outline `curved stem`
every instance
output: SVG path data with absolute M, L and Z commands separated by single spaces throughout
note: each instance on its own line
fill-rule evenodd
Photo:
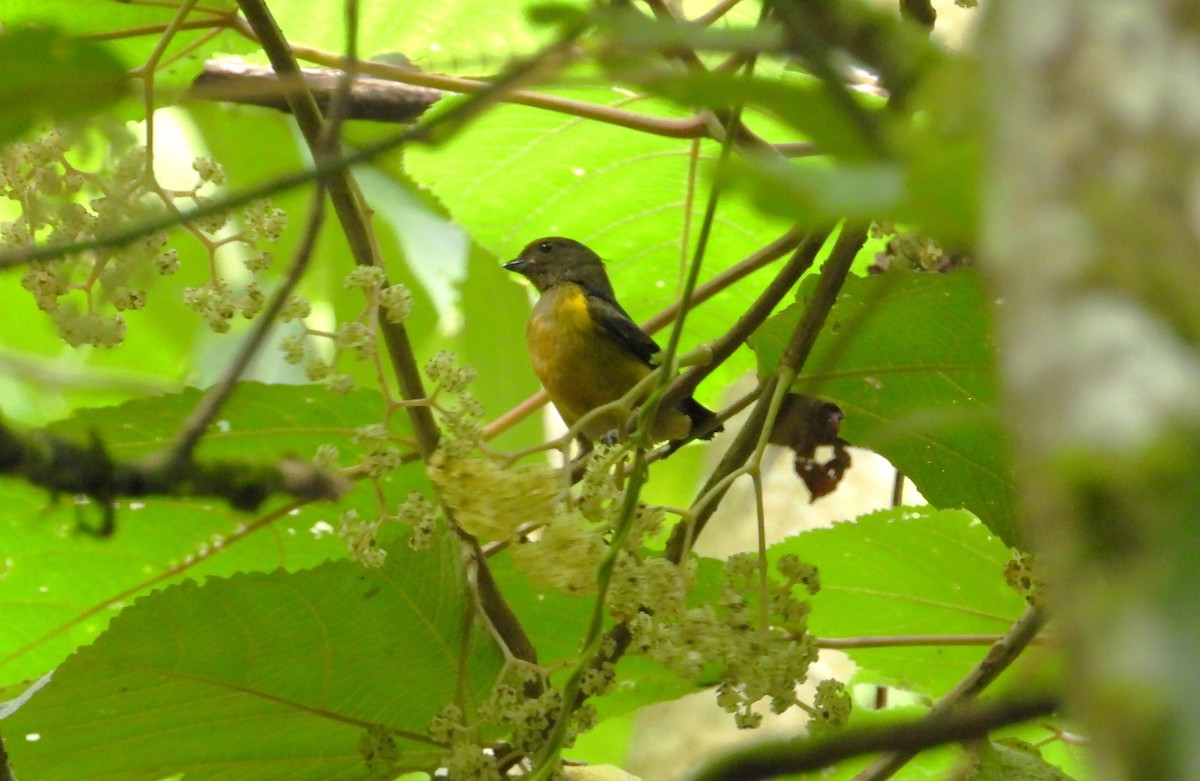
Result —
M 1007 633 L 994 643 L 982 660 L 946 695 L 932 709 L 930 718 L 945 717 L 968 704 L 1014 662 L 1019 655 L 1034 639 L 1047 620 L 1044 612 L 1031 606 L 1013 625 Z M 915 756 L 918 750 L 896 750 L 882 756 L 865 769 L 853 777 L 852 781 L 882 781 L 889 778 Z
M 852 757 L 881 751 L 900 750 L 910 753 L 950 743 L 982 738 L 993 730 L 1052 714 L 1059 706 L 1055 697 L 1043 696 L 1003 701 L 985 706 L 975 705 L 950 713 L 935 713 L 915 722 L 850 729 L 823 740 L 799 741 L 793 739 L 765 741 L 728 754 L 708 764 L 692 777 L 689 781 L 758 781 L 818 770 Z
M 822 266 L 816 289 L 803 316 L 798 323 L 782 356 L 780 368 L 764 382 L 762 392 L 749 417 L 718 465 L 701 490 L 691 509 L 693 513 L 690 523 L 680 522 L 672 531 L 665 555 L 676 564 L 684 559 L 691 544 L 703 529 L 735 477 L 742 473 L 743 466 L 753 453 L 765 446 L 764 430 L 769 430 L 769 413 L 773 407 L 777 412 L 781 397 L 790 390 L 790 382 L 783 383 L 785 387 L 779 388 L 784 372 L 793 379 L 802 368 L 833 305 L 854 259 L 865 240 L 866 235 L 864 230 L 844 228 L 829 256 Z

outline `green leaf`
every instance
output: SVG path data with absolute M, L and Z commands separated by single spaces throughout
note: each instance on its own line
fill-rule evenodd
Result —
M 532 28 L 527 20 L 528 10 L 539 3 L 534 0 L 498 4 L 487 0 L 461 0 L 433 3 L 416 0 L 394 0 L 384 3 L 364 3 L 361 8 L 358 45 L 360 56 L 368 59 L 388 52 L 399 52 L 422 70 L 473 75 L 496 72 L 512 57 L 528 53 L 553 38 L 551 30 Z M 339 0 L 272 0 L 270 9 L 289 41 L 337 53 L 345 51 L 344 3 Z M 322 20 L 322 24 L 313 24 L 314 19 Z
M 1072 781 L 1071 777 L 1044 760 L 1036 747 L 1023 741 L 1010 740 L 975 744 L 971 749 L 972 765 L 961 777 L 965 781 Z
M 104 48 L 126 65 L 121 67 L 122 82 L 128 69 L 143 66 L 162 42 L 162 34 L 178 15 L 178 7 L 170 4 L 144 4 L 115 1 L 88 0 L 6 0 L 4 22 L 9 31 L 26 28 L 55 27 L 74 38 L 99 37 L 106 39 Z M 227 16 L 236 9 L 236 0 L 207 0 L 186 17 L 187 26 L 175 31 L 163 50 L 159 68 L 155 72 L 155 85 L 161 95 L 185 88 L 199 72 L 204 59 L 216 52 L 227 54 L 245 54 L 258 49 L 250 41 L 227 26 Z M 128 118 L 145 119 L 142 104 L 131 102 L 121 107 Z M 53 87 L 53 82 L 43 82 L 48 89 Z
M 56 30 L 16 28 L 0 36 L 0 96 L 0 143 L 16 138 L 44 118 L 60 119 L 96 111 L 124 96 L 128 89 L 128 79 L 125 65 L 102 44 L 71 39 Z
M 902 507 L 875 512 L 856 521 L 806 532 L 769 548 L 771 560 L 790 552 L 819 567 L 821 591 L 811 598 L 810 630 L 819 637 L 902 636 L 958 634 L 1003 634 L 1022 613 L 1026 604 L 1006 583 L 1002 572 L 1011 552 L 969 513 L 923 507 Z M 847 650 L 861 669 L 858 680 L 894 685 L 932 696 L 943 694 L 980 660 L 987 646 L 931 646 Z
M 511 556 L 505 553 L 489 559 L 493 574 L 538 652 L 538 664 L 553 669 L 578 662 L 580 648 L 586 636 L 596 596 L 569 594 L 557 589 L 536 587 L 513 563 Z M 697 690 L 699 685 L 644 657 L 626 653 L 618 663 L 617 678 L 620 683 L 610 692 L 594 700 L 599 719 L 605 720 L 626 714 L 648 704 L 674 699 Z M 720 576 L 720 564 L 706 566 L 707 583 Z
M 864 278 L 848 278 L 795 388 L 836 402 L 846 413 L 841 434 L 849 443 L 877 450 L 913 481 L 929 502 L 938 508 L 966 507 L 1009 545 L 1017 542 L 1009 434 L 999 421 L 991 307 L 979 276 L 969 269 L 944 275 L 894 273 Z M 750 340 L 763 375 L 774 371 L 787 339 L 804 309 L 798 303 L 768 321 Z M 811 295 L 812 285 L 801 286 L 800 301 Z
M 984 146 L 980 141 L 986 134 L 986 122 L 982 99 L 983 93 L 975 63 L 961 56 L 947 58 L 923 80 L 913 96 L 913 117 L 906 114 L 903 122 L 893 115 L 889 134 L 906 171 L 906 194 L 897 211 L 899 220 L 917 226 L 946 245 L 969 248 L 977 245 L 981 204 Z
M 277 501 L 258 517 L 238 513 L 217 503 L 158 498 L 116 504 L 116 530 L 112 538 L 100 539 L 80 533 L 79 524 L 96 525 L 100 512 L 92 505 L 50 497 L 20 480 L 0 479 L 0 500 L 7 509 L 0 521 L 1 578 L 0 609 L 10 620 L 0 640 L 0 684 L 38 675 L 55 666 L 79 645 L 92 641 L 112 617 L 137 595 L 190 576 L 227 575 L 237 571 L 308 567 L 345 555 L 345 544 L 332 533 L 332 523 L 344 509 L 356 508 L 364 518 L 378 517 L 378 503 L 370 486 L 359 486 L 337 506 L 316 503 L 282 515 Z M 274 386 L 243 382 L 201 445 L 199 457 L 274 461 L 290 453 L 310 458 L 320 444 L 329 443 L 339 447 L 344 465 L 355 462 L 362 448 L 352 440 L 356 427 L 378 421 L 382 400 L 377 393 L 360 391 L 339 398 L 316 386 Z M 136 459 L 161 449 L 202 396 L 195 389 L 99 410 L 87 410 L 50 428 L 57 434 L 84 440 L 96 431 L 116 459 Z M 389 475 L 382 484 L 391 502 L 428 485 L 418 464 Z
M 873 151 L 862 131 L 830 95 L 826 87 L 815 79 L 784 72 L 772 78 L 753 77 L 717 71 L 704 72 L 689 70 L 685 72 L 654 73 L 655 78 L 645 80 L 641 85 L 647 90 L 692 108 L 701 106 L 713 109 L 725 109 L 737 105 L 756 108 L 776 118 L 800 133 L 802 137 L 817 144 L 822 153 L 844 158 L 861 159 L 869 156 Z M 865 103 L 870 101 L 867 96 L 854 96 Z M 789 139 L 771 137 L 771 143 Z
M 765 213 L 785 217 L 791 216 L 803 224 L 814 225 L 844 219 L 866 221 L 895 213 L 905 194 L 904 171 L 898 164 L 887 162 L 858 162 L 830 164 L 823 160 L 795 161 L 777 157 L 762 157 L 741 158 L 731 166 L 733 181 L 748 191 L 756 206 Z
M 10 740 L 8 753 L 22 774 L 43 779 L 76 779 L 84 766 L 89 778 L 154 779 L 180 772 L 190 779 L 355 779 L 373 777 L 358 750 L 367 728 L 382 729 L 395 744 L 398 768 L 429 767 L 442 751 L 423 734 L 436 711 L 462 694 L 475 703 L 487 696 L 504 660 L 479 626 L 466 634 L 472 604 L 460 570 L 458 541 L 447 532 L 427 551 L 413 552 L 403 545 L 392 548 L 382 568 L 370 571 L 350 561 L 331 562 L 303 572 L 254 573 L 175 586 L 142 599 L 116 619 L 102 637 L 60 666 L 51 682 L 5 722 L 6 735 L 38 735 L 38 740 Z

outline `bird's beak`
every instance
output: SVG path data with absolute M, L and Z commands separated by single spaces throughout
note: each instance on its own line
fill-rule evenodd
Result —
M 524 258 L 517 258 L 502 265 L 507 270 L 515 272 L 519 274 L 524 274 L 529 265 L 530 261 Z

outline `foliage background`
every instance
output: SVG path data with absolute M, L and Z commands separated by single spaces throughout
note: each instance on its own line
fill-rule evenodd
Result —
M 425 553 L 409 550 L 406 531 L 385 526 L 386 564 L 375 571 L 352 561 L 333 529 L 348 509 L 371 519 L 413 491 L 435 496 L 419 460 L 353 487 L 336 505 L 276 500 L 249 516 L 215 502 L 166 498 L 116 501 L 116 534 L 100 539 L 81 531 L 101 517 L 95 501 L 56 495 L 12 477 L 0 481 L 0 600 L 6 620 L 0 648 L 0 701 L 35 691 L 0 711 L 6 751 L 22 778 L 99 778 L 376 778 L 436 767 L 443 750 L 425 731 L 447 701 L 484 699 L 505 661 L 502 652 L 476 619 L 457 543 L 445 534 Z M 929 47 L 915 25 L 878 24 L 920 57 L 879 53 L 878 67 L 920 59 L 906 111 L 888 113 L 880 99 L 857 95 L 847 110 L 817 80 L 778 59 L 764 58 L 749 85 L 676 67 L 644 73 L 662 39 L 703 47 L 704 36 L 689 29 L 654 28 L 597 14 L 582 60 L 530 88 L 567 101 L 564 112 L 500 101 L 441 143 L 406 146 L 355 168 L 390 279 L 413 290 L 415 310 L 405 325 L 420 363 L 446 348 L 479 372 L 473 391 L 493 420 L 538 390 L 520 341 L 530 298 L 499 266 L 533 236 L 567 234 L 600 250 L 625 307 L 642 321 L 678 301 L 694 251 L 722 145 L 712 138 L 676 139 L 657 131 L 703 107 L 745 102 L 746 126 L 775 144 L 816 141 L 830 156 L 789 160 L 743 155 L 726 171 L 699 282 L 711 282 L 787 232 L 844 218 L 901 220 L 969 253 L 979 242 L 983 126 L 975 61 Z M 820 567 L 823 589 L 811 599 L 810 631 L 825 639 L 884 637 L 879 647 L 849 647 L 859 667 L 852 727 L 923 714 L 978 665 L 988 643 L 958 644 L 963 637 L 1003 635 L 1028 608 L 1003 577 L 1014 546 L 1031 544 L 1018 519 L 1010 417 L 1000 405 L 993 293 L 978 273 L 864 275 L 885 245 L 877 237 L 861 248 L 796 387 L 837 402 L 847 414 L 841 436 L 885 455 L 917 484 L 931 508 L 897 508 L 772 545 L 769 560 L 791 552 Z M 166 186 L 189 187 L 191 157 L 207 153 L 222 162 L 233 192 L 306 168 L 311 158 L 290 116 L 265 109 L 189 100 L 184 92 L 206 58 L 236 54 L 264 63 L 259 47 L 229 22 L 238 7 L 226 0 L 197 5 L 189 18 L 208 22 L 161 37 L 177 10 L 162 4 L 9 1 L 2 13 L 0 143 L 31 137 L 46 122 L 141 123 L 148 100 L 157 108 L 155 173 Z M 5 418 L 78 440 L 99 435 L 115 458 L 136 459 L 158 453 L 224 371 L 246 327 L 215 335 L 181 303 L 185 287 L 202 283 L 208 259 L 196 240 L 175 230 L 182 271 L 150 285 L 151 305 L 126 314 L 128 338 L 116 349 L 66 347 L 10 268 L 0 288 L 0 391 Z M 265 462 L 335 444 L 346 467 L 366 452 L 356 429 L 379 421 L 387 405 L 370 362 L 340 362 L 361 386 L 347 395 L 331 395 L 268 345 L 202 442 L 197 456 Z M 530 21 L 533 3 L 363 2 L 357 47 L 364 60 L 402 52 L 426 73 L 471 77 L 495 72 L 553 42 L 559 29 Z M 1058 717 L 1003 733 L 1041 744 L 1041 756 L 1007 742 L 927 752 L 898 771 L 897 778 L 1090 778 Z M 492 560 L 493 571 L 545 664 L 577 663 L 591 600 L 533 586 L 503 552 Z M 642 660 L 625 659 L 620 693 L 599 700 L 601 728 L 567 757 L 620 764 L 634 708 L 698 688 Z M 818 295 L 814 274 L 784 300 L 773 318 L 701 385 L 697 398 L 716 409 L 733 401 L 722 392 L 748 373 L 771 376 L 797 323 Z M 362 310 L 361 292 L 341 283 L 355 263 L 345 237 L 329 219 L 300 290 L 314 303 L 309 327 L 330 328 Z M 303 58 L 326 65 L 346 48 L 342 1 L 271 0 L 268 7 Z M 687 319 L 681 343 L 688 346 L 722 336 L 773 278 L 778 262 L 724 284 Z M 707 473 L 698 445 L 652 468 L 646 499 L 687 507 Z M 1002 692 L 1058 685 L 1063 659 L 1039 646 L 996 684 Z M 292 219 L 273 251 L 282 260 L 298 250 L 311 191 L 308 185 L 272 196 Z M 492 444 L 513 451 L 546 438 L 538 415 L 505 430 Z M 341 131 L 347 152 L 395 134 L 393 127 L 351 121 Z M 727 13 L 716 30 L 751 35 L 759 5 L 745 1 Z M 641 131 L 580 116 L 582 104 L 637 112 Z M 896 687 L 905 705 L 874 713 L 868 706 L 876 684 Z M 879 122 L 875 149 L 852 126 L 862 114 Z M 821 778 L 861 777 L 865 760 L 850 760 Z M 103 165 L 99 142 L 76 151 L 80 167 Z M 155 60 L 153 80 L 126 83 L 123 72 Z M 542 18 L 571 21 L 579 3 L 540 9 Z M 223 271 L 244 285 L 235 251 L 217 255 Z M 389 417 L 397 442 L 415 436 L 403 413 Z M 697 590 L 715 590 L 717 565 L 705 563 Z M 888 637 L 932 637 L 926 645 L 889 644 Z M 431 117 L 468 99 L 447 96 Z M 725 54 L 701 53 L 710 66 Z

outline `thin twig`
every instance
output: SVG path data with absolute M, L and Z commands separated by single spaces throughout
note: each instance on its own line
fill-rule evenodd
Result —
M 865 240 L 865 232 L 857 229 L 844 228 L 829 256 L 823 264 L 814 293 L 782 356 L 780 368 L 767 379 L 758 400 L 745 423 L 700 492 L 692 507 L 692 519 L 679 522 L 672 531 L 667 548 L 667 557 L 677 563 L 682 561 L 695 538 L 703 529 L 719 502 L 756 448 L 761 448 L 760 435 L 768 422 L 768 413 L 772 402 L 790 389 L 791 382 L 804 364 L 834 303 L 854 259 Z M 776 389 L 782 375 L 787 388 Z
M 896 507 L 901 506 L 903 502 L 903 497 L 905 482 L 905 476 L 901 470 L 896 469 L 894 477 L 891 498 L 891 506 Z
M 16 781 L 15 777 L 13 776 L 7 752 L 5 748 L 3 737 L 0 734 L 0 781 Z
M 948 635 L 907 635 L 885 636 L 867 636 L 840 638 L 813 638 L 819 648 L 843 650 L 850 649 L 908 647 L 992 646 L 1004 640 L 1005 635 L 993 634 L 950 634 Z
M 557 769 L 557 760 L 572 721 L 571 715 L 581 706 L 585 698 L 581 691 L 583 681 L 588 672 L 598 665 L 615 660 L 625 649 L 625 645 L 620 646 L 616 657 L 602 652 L 606 638 L 612 634 L 603 632 L 604 619 L 607 614 L 607 594 L 612 582 L 618 560 L 625 549 L 629 533 L 637 514 L 639 494 L 649 475 L 644 450 L 638 449 L 635 453 L 617 522 L 607 551 L 597 570 L 597 591 L 587 634 L 582 644 L 581 661 L 572 672 L 563 687 L 562 705 L 555 722 L 529 776 L 529 781 L 547 781 Z
M 721 18 L 740 3 L 742 0 L 719 0 L 714 6 L 704 13 L 691 20 L 696 24 L 702 26 L 710 26 Z
M 802 275 L 809 270 L 831 231 L 827 229 L 816 231 L 807 235 L 785 265 L 756 300 L 727 332 L 709 344 L 713 356 L 709 363 L 693 367 L 676 378 L 664 396 L 663 404 L 672 405 L 693 394 L 701 382 L 730 357 L 745 341 L 770 315 L 789 290 L 793 288 Z
M 527 661 L 536 661 L 536 651 L 518 620 L 496 585 L 477 541 L 453 524 L 470 558 L 481 610 L 514 657 Z M 544 50 L 539 56 L 518 64 L 490 84 L 472 100 L 466 101 L 402 135 L 409 140 L 419 139 L 434 143 L 485 109 L 496 97 L 561 53 L 570 40 L 570 36 Z M 356 264 L 382 267 L 362 196 L 351 176 L 343 170 L 330 176 L 328 190 Z M 238 0 L 243 13 L 277 73 L 283 78 L 299 78 L 299 67 L 291 49 L 263 0 Z M 406 400 L 427 398 L 406 327 L 402 323 L 382 322 L 381 328 L 401 395 Z M 323 123 L 318 107 L 310 92 L 290 96 L 290 106 L 302 133 L 317 159 Z M 406 408 L 416 436 L 418 451 L 423 459 L 428 459 L 436 448 L 439 434 L 429 406 L 419 405 Z
M 220 379 L 206 394 L 181 427 L 167 458 L 168 462 L 182 463 L 190 460 L 203 435 L 231 396 L 237 383 L 260 349 L 276 320 L 307 270 L 324 219 L 325 207 L 325 187 L 319 182 L 312 197 L 305 229 L 296 250 L 293 262 L 287 274 L 241 344 L 237 353 L 225 369 Z
M 1047 617 L 1040 609 L 1031 606 L 998 641 L 994 643 L 982 660 L 947 694 L 932 708 L 931 717 L 943 717 L 956 712 L 968 704 L 1014 662 L 1024 649 L 1031 643 L 1045 623 Z M 882 781 L 889 778 L 915 756 L 919 748 L 905 748 L 882 756 L 865 769 L 853 777 L 852 781 Z
M 951 712 L 935 712 L 915 722 L 848 729 L 829 738 L 808 741 L 784 740 L 764 741 L 725 755 L 710 763 L 691 777 L 691 781 L 754 781 L 818 770 L 859 755 L 884 751 L 896 751 L 912 754 L 925 749 L 956 742 L 982 738 L 994 730 L 1054 713 L 1058 707 L 1057 698 L 1045 696 L 1008 700 L 986 705 L 973 705 Z
M 682 119 L 662 118 L 589 102 L 522 90 L 506 90 L 502 102 L 557 112 L 668 138 L 687 139 L 710 137 L 706 117 L 698 115 Z M 400 83 L 462 94 L 474 94 L 490 90 L 495 82 L 431 73 L 374 61 L 361 63 L 363 74 Z M 303 60 L 331 68 L 342 68 L 342 59 L 339 55 L 310 47 L 294 46 L 294 53 Z
M 91 34 L 80 36 L 80 40 L 99 42 L 154 35 L 160 35 L 169 29 L 180 30 L 188 30 L 236 27 L 230 22 L 228 13 L 222 13 L 214 17 L 184 21 L 180 23 L 166 23 L 127 28 L 110 32 Z

